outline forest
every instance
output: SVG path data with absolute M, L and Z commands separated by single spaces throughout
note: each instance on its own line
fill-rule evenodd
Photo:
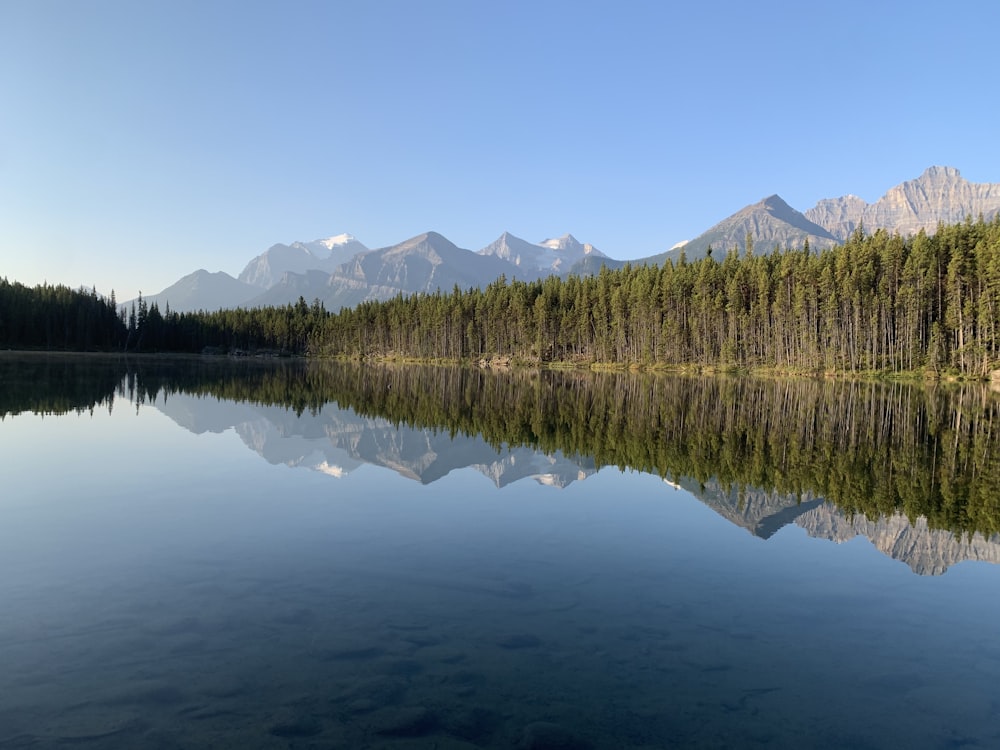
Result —
M 62 285 L 41 285 L 32 288 L 0 277 L 0 348 L 84 351 L 104 351 L 121 350 L 127 332 L 119 314 L 113 291 L 107 299 L 93 290 L 74 290 Z
M 316 300 L 278 307 L 178 313 L 139 301 L 114 315 L 114 300 L 62 287 L 29 288 L 0 279 L 0 347 L 161 352 L 262 352 L 360 359 L 404 359 L 551 364 L 768 369 L 787 372 L 868 373 L 922 372 L 928 375 L 985 378 L 1000 367 L 1000 219 L 969 221 L 906 238 L 879 230 L 869 235 L 861 228 L 842 246 L 817 252 L 807 247 L 757 252 L 748 236 L 748 252 L 717 250 L 702 259 L 601 271 L 595 276 L 522 281 L 502 277 L 484 289 L 458 289 L 371 302 L 333 313 Z

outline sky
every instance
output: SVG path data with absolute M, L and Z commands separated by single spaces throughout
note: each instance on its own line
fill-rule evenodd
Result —
M 23 283 L 94 287 L 121 300 L 158 292 L 197 268 L 236 274 L 271 245 L 351 233 L 370 248 L 385 247 L 432 229 L 475 251 L 507 231 L 533 242 L 569 233 L 618 259 L 646 257 L 700 234 L 730 214 L 775 192 L 802 212 L 820 200 L 853 193 L 870 202 L 933 165 L 954 166 L 972 182 L 1000 182 L 1000 105 L 995 35 L 1000 25 L 1000 5 L 992 0 L 943 2 L 609 1 L 286 0 L 271 2 L 209 0 L 0 0 L 0 277 Z

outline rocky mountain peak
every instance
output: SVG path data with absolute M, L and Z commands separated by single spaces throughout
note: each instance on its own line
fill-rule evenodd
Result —
M 581 245 L 572 234 L 568 233 L 558 238 L 544 239 L 539 245 L 555 250 L 564 250 L 572 248 L 580 247 Z
M 506 231 L 497 239 L 477 252 L 481 255 L 494 255 L 516 265 L 533 264 L 541 253 L 545 251 L 541 248 Z
M 352 235 L 348 233 L 344 233 L 324 239 L 318 240 L 317 239 L 316 244 L 320 244 L 330 250 L 338 246 L 346 245 L 352 243 L 357 242 L 356 238 Z
M 800 224 L 804 216 L 799 212 L 794 209 L 777 194 L 766 197 L 750 209 L 757 208 L 762 209 L 779 219 L 793 225 Z
M 539 245 L 540 246 L 567 256 L 570 258 L 570 263 L 584 256 L 592 255 L 596 255 L 600 257 L 607 257 L 599 250 L 589 243 L 581 243 L 571 234 L 568 233 L 560 237 L 543 240 Z
M 287 245 L 279 243 L 271 246 L 268 250 L 252 259 L 239 275 L 239 280 L 262 289 L 269 289 L 279 283 L 288 273 L 303 274 L 316 270 L 330 273 L 339 265 L 345 262 L 358 253 L 366 252 L 367 248 L 352 235 L 345 233 L 326 238 L 305 242 L 297 241 Z
M 433 231 L 428 231 L 393 246 L 375 251 L 384 258 L 406 257 L 407 256 L 424 258 L 436 264 L 442 263 L 441 253 L 450 254 L 454 251 L 458 251 L 457 247 L 441 234 Z
M 788 205 L 779 195 L 773 194 L 755 203 L 745 207 L 696 238 L 655 258 L 676 260 L 682 251 L 689 260 L 704 257 L 709 247 L 723 255 L 735 247 L 742 255 L 746 250 L 746 236 L 751 236 L 759 250 L 769 252 L 774 246 L 798 248 L 807 240 L 814 250 L 835 245 L 837 241 L 831 234 Z
M 948 166 L 930 166 L 923 172 L 918 181 L 923 180 L 938 179 L 942 178 L 956 180 L 961 178 L 960 171 L 956 168 Z
M 839 240 L 844 242 L 862 223 L 867 233 L 882 229 L 905 236 L 915 234 L 922 230 L 932 233 L 940 223 L 951 224 L 963 221 L 966 217 L 990 219 L 1000 211 L 1000 183 L 972 183 L 964 179 L 958 169 L 948 166 L 933 166 L 926 169 L 918 178 L 904 182 L 890 189 L 876 203 L 868 204 L 856 196 L 850 195 L 840 198 L 823 200 L 804 214 L 808 219 L 823 227 Z

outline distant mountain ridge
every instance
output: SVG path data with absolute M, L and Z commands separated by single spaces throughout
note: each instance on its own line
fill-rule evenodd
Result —
M 437 232 L 426 232 L 394 245 L 372 251 L 349 233 L 309 242 L 274 245 L 249 261 L 237 279 L 222 272 L 196 271 L 146 300 L 177 311 L 214 310 L 227 307 L 293 304 L 301 297 L 310 302 L 318 298 L 332 311 L 368 300 L 384 300 L 396 295 L 483 287 L 504 275 L 509 279 L 532 280 L 550 275 L 597 274 L 602 266 L 617 268 L 626 264 L 569 235 L 531 243 L 508 232 L 476 252 L 459 248 Z M 720 261 L 730 250 L 745 254 L 749 236 L 757 253 L 766 253 L 776 248 L 801 248 L 807 240 L 814 251 L 841 244 L 861 225 L 869 232 L 882 229 L 903 235 L 934 231 L 940 223 L 948 224 L 982 216 L 989 221 L 1000 212 L 1000 183 L 968 183 L 954 167 L 932 166 L 916 179 L 898 184 L 872 205 L 853 195 L 822 200 L 803 214 L 775 194 L 746 206 L 689 241 L 675 243 L 665 252 L 628 261 L 633 264 L 652 264 L 704 257 L 710 247 Z

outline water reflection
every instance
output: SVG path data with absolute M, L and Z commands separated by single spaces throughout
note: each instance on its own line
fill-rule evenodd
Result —
M 812 542 L 802 530 L 839 541 L 860 532 L 922 572 L 937 573 L 961 558 L 988 559 L 996 532 L 970 531 L 969 518 L 986 519 L 996 449 L 989 437 L 996 403 L 975 388 L 931 389 L 909 386 L 403 368 L 196 360 L 112 361 L 96 358 L 41 358 L 16 367 L 0 358 L 0 446 L 7 458 L 0 548 L 0 747 L 337 747 L 410 748 L 911 747 L 996 746 L 1000 654 L 995 638 L 997 568 L 964 564 L 938 580 L 914 576 L 859 540 L 840 547 Z M 866 487 L 890 493 L 870 517 L 857 511 Z M 844 504 L 827 498 L 845 471 L 872 472 L 840 488 Z M 910 507 L 936 508 L 938 515 L 908 517 Z M 613 463 L 643 471 L 598 470 Z
M 496 372 L 460 368 L 186 358 L 149 360 L 39 356 L 0 358 L 4 394 L 0 398 L 0 415 L 29 410 L 46 414 L 114 407 L 116 397 L 137 408 L 148 403 L 191 432 L 235 430 L 247 446 L 270 462 L 310 468 L 338 478 L 368 463 L 427 484 L 465 466 L 474 468 L 500 487 L 527 478 L 561 488 L 588 477 L 605 464 L 652 473 L 694 494 L 727 519 L 764 539 L 791 522 L 813 535 L 840 542 L 859 534 L 918 573 L 941 573 L 961 559 L 1000 561 L 1000 399 L 985 386 L 658 376 L 632 373 Z

